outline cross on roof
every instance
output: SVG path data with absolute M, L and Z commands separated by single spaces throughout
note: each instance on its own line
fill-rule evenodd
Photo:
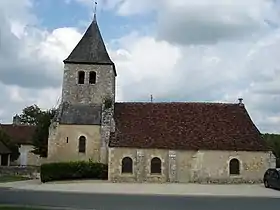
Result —
M 94 19 L 96 22 L 96 18 L 97 8 L 97 1 L 93 1 L 95 2 L 94 11 Z

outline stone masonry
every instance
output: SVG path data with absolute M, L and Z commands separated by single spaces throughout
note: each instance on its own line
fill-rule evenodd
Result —
M 49 132 L 48 157 L 49 161 L 61 161 L 70 160 L 91 159 L 98 162 L 108 163 L 108 144 L 110 133 L 114 126 L 112 126 L 113 120 L 113 106 L 115 99 L 115 73 L 112 65 L 97 65 L 75 64 L 65 64 L 62 93 L 62 103 L 92 105 L 99 105 L 102 107 L 101 120 L 100 125 L 80 125 L 76 124 L 66 126 L 60 123 L 61 114 L 63 110 L 61 104 L 58 112 L 57 117 L 50 126 Z M 82 135 L 87 137 L 87 154 L 85 155 L 78 154 L 77 150 L 78 146 L 78 138 Z M 85 84 L 78 84 L 78 71 L 85 71 Z M 89 84 L 89 71 L 96 71 L 96 84 Z M 104 102 L 105 98 L 109 98 L 112 102 L 112 108 L 104 108 Z M 66 142 L 68 138 L 68 144 Z M 98 159 L 96 156 L 98 153 Z
M 100 162 L 108 164 L 108 146 L 110 137 L 110 133 L 114 131 L 114 123 L 113 114 L 114 110 L 113 103 L 111 108 L 106 108 L 104 104 L 103 103 L 102 110 L 101 128 L 100 133 L 101 131 L 101 137 L 102 143 L 101 141 L 100 158 Z
M 270 167 L 275 167 L 275 156 L 269 152 L 223 151 L 174 151 L 154 149 L 147 149 L 119 148 L 109 148 L 109 180 L 115 182 L 155 182 L 160 183 L 164 182 L 187 183 L 191 182 L 196 183 L 257 183 L 262 182 L 263 175 L 266 169 Z M 154 175 L 150 174 L 150 162 L 153 157 L 159 157 L 162 162 L 162 174 L 158 175 L 159 174 Z M 121 168 L 122 158 L 129 157 L 133 159 L 133 174 L 121 174 Z M 237 158 L 240 162 L 240 175 L 229 175 L 229 161 L 233 158 Z
M 113 66 L 109 65 L 97 65 L 75 64 L 65 64 L 62 92 L 62 103 L 67 102 L 73 104 L 102 104 L 105 97 L 110 97 L 114 103 L 115 99 L 115 76 Z M 95 71 L 97 76 L 96 80 L 96 84 L 89 84 L 89 71 Z M 85 71 L 85 84 L 78 84 L 78 71 Z

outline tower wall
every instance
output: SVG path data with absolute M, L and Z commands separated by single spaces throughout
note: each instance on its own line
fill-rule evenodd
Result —
M 72 64 L 65 64 L 64 71 L 63 81 L 62 96 L 62 102 L 68 102 L 72 104 L 102 104 L 104 97 L 110 97 L 114 103 L 115 99 L 115 77 L 113 65 L 108 65 Z M 85 84 L 78 84 L 78 71 L 85 71 Z M 89 75 L 90 71 L 96 72 L 96 84 L 89 84 Z
M 49 161 L 84 160 L 89 158 L 95 161 L 100 162 L 107 163 L 108 144 L 110 133 L 114 126 L 113 119 L 113 113 L 115 98 L 115 78 L 116 76 L 115 67 L 108 54 L 95 18 L 82 38 L 65 61 L 62 90 L 62 98 L 58 114 L 51 125 L 49 130 L 48 157 Z M 86 138 L 86 151 L 80 151 L 78 147 L 82 146 L 79 144 L 81 135 Z M 104 99 L 110 99 L 109 103 L 105 103 Z M 113 107 L 107 107 L 110 102 Z M 92 76 L 90 84 L 90 75 Z M 89 72 L 96 72 L 92 74 Z

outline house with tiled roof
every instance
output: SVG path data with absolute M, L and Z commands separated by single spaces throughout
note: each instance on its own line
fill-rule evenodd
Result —
M 48 162 L 55 162 L 77 160 L 91 160 L 108 164 L 109 181 L 124 182 L 247 182 L 260 181 L 266 169 L 275 166 L 274 156 L 262 138 L 260 132 L 253 122 L 247 111 L 242 99 L 234 103 L 198 103 L 191 102 L 157 103 L 142 103 L 138 102 L 122 103 L 115 103 L 115 82 L 117 74 L 115 65 L 110 58 L 101 35 L 97 21 L 95 17 L 80 41 L 70 54 L 64 61 L 64 69 L 61 104 L 49 130 L 48 151 Z
M 0 166 L 9 166 L 10 164 L 10 159 L 11 151 L 0 139 Z
M 32 153 L 33 147 L 32 137 L 35 131 L 35 126 L 33 126 L 21 124 L 20 120 L 18 115 L 17 115 L 13 117 L 13 123 L 11 124 L 0 124 L 0 130 L 4 131 L 10 138 L 11 141 L 19 146 L 19 151 L 20 155 L 19 155 L 18 159 L 12 162 L 9 161 L 9 165 L 30 166 L 36 165 L 40 165 L 41 164 L 41 160 L 39 156 Z M 7 165 L 6 162 L 0 165 Z

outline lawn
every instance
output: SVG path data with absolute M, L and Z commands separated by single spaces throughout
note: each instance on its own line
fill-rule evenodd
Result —
M 30 179 L 25 177 L 19 176 L 0 176 L 0 183 L 7 182 L 21 181 L 25 180 L 29 180 Z

